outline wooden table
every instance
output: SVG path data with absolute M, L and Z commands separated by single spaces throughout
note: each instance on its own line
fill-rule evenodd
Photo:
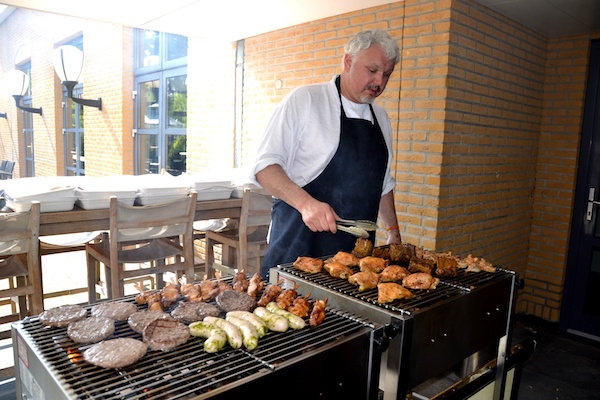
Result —
M 61 234 L 109 230 L 109 209 L 84 210 L 76 206 L 73 210 L 68 211 L 50 212 L 40 213 L 40 236 L 44 236 Z M 218 200 L 198 201 L 196 206 L 195 221 L 202 220 L 222 218 L 240 218 L 242 200 L 239 198 L 231 198 L 224 200 Z

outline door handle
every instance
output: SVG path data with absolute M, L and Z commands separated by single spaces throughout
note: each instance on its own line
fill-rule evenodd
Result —
M 593 187 L 589 188 L 588 199 L 588 201 L 586 214 L 586 218 L 587 222 L 592 220 L 593 209 L 594 205 L 600 205 L 600 201 L 597 201 L 593 198 L 595 198 L 595 189 L 596 188 Z

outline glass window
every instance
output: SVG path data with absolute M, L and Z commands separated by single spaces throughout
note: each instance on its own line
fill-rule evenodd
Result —
M 185 128 L 187 125 L 187 94 L 186 75 L 176 76 L 167 78 L 167 128 Z
M 186 136 L 182 135 L 167 135 L 167 151 L 166 170 L 172 175 L 179 175 L 186 171 Z
M 139 36 L 139 41 L 138 45 L 139 53 L 138 52 L 139 67 L 145 67 L 158 66 L 160 63 L 160 49 L 159 42 L 160 36 L 158 31 L 141 30 Z
M 166 47 L 167 51 L 166 60 L 169 61 L 174 60 L 180 58 L 187 57 L 188 39 L 184 36 L 172 34 L 166 34 Z
M 160 113 L 159 112 L 159 80 L 153 80 L 151 81 L 143 82 L 138 85 L 139 111 L 138 116 L 138 128 L 143 129 L 150 129 L 158 127 Z

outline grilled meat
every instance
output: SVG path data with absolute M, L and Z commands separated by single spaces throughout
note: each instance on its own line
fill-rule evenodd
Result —
M 202 302 L 193 302 L 195 303 L 181 301 L 171 312 L 171 316 L 184 323 L 190 323 L 203 320 L 207 316 L 217 316 L 220 314 L 220 310 L 214 305 Z
M 248 285 L 247 292 L 255 301 L 259 293 L 263 290 L 265 284 L 261 277 L 259 273 L 255 273 L 251 278 Z
M 161 302 L 164 307 L 168 307 L 176 301 L 177 301 L 180 295 L 179 288 L 176 284 L 168 283 L 161 291 Z
M 411 258 L 415 257 L 416 253 L 415 246 L 406 242 L 401 244 L 389 244 L 389 257 L 391 262 L 404 267 L 408 267 Z
M 440 277 L 453 277 L 457 275 L 457 270 L 458 264 L 457 260 L 454 256 L 443 254 L 439 254 L 437 260 L 437 265 L 435 270 L 435 274 Z
M 66 327 L 69 323 L 86 318 L 87 312 L 84 308 L 78 305 L 63 305 L 46 310 L 39 314 L 39 320 L 45 325 L 57 327 Z
M 198 285 L 200 289 L 202 301 L 207 302 L 212 300 L 219 294 L 220 290 L 217 282 L 212 280 L 208 280 L 206 274 L 203 280 Z
M 148 345 L 138 340 L 130 338 L 115 338 L 117 339 L 106 340 L 96 344 L 84 351 L 83 357 L 88 363 L 105 368 L 121 368 L 134 363 L 146 354 Z
M 374 247 L 371 256 L 376 257 L 382 258 L 389 259 L 390 255 L 389 252 L 389 248 L 386 244 L 386 246 L 380 246 Z
M 192 302 L 198 302 L 203 301 L 201 294 L 201 292 L 200 287 L 192 283 L 188 283 L 181 285 L 181 286 L 180 290 L 182 295 L 186 298 L 187 301 Z
M 156 319 L 163 318 L 168 318 L 169 314 L 161 311 L 151 310 L 149 309 L 136 312 L 130 315 L 128 319 L 128 324 L 132 330 L 139 333 L 143 333 L 143 331 L 148 324 Z
M 411 273 L 404 267 L 396 265 L 389 265 L 382 271 L 379 277 L 379 282 L 391 282 L 400 281 Z
M 362 258 L 359 262 L 359 266 L 361 271 L 365 271 L 367 270 L 378 273 L 382 272 L 385 267 L 389 264 L 388 260 L 382 258 L 369 256 Z
M 254 308 L 256 303 L 254 299 L 249 295 L 245 292 L 240 292 L 233 290 L 226 290 L 218 295 L 216 298 L 216 302 L 220 309 L 226 312 L 239 310 L 244 311 L 250 311 Z
M 177 346 L 186 342 L 190 336 L 189 327 L 173 318 L 168 318 L 166 319 L 157 319 L 149 323 L 143 331 L 143 339 L 150 349 L 155 350 L 167 351 L 171 350 Z M 192 303 L 195 304 L 203 304 L 201 303 Z
M 388 303 L 400 299 L 409 299 L 412 297 L 412 293 L 401 285 L 393 282 L 389 282 L 385 283 L 380 283 L 377 285 L 378 291 L 378 303 Z
M 279 294 L 275 301 L 278 307 L 284 310 L 287 310 L 294 300 L 298 295 L 296 289 L 298 285 L 295 283 L 293 288 L 284 290 Z
M 336 278 L 347 279 L 350 275 L 355 274 L 353 270 L 347 266 L 339 262 L 332 261 L 324 263 L 324 268 L 331 276 Z
M 249 282 L 246 275 L 245 271 L 241 271 L 236 273 L 233 278 L 232 283 L 233 290 L 240 292 L 246 292 L 249 286 Z
M 297 269 L 304 272 L 309 273 L 316 273 L 321 272 L 324 263 L 321 259 L 303 256 L 300 256 L 294 261 L 293 266 Z
M 303 297 L 296 297 L 291 305 L 288 309 L 288 311 L 302 318 L 308 316 L 310 309 L 311 305 L 309 299 L 309 293 Z
M 261 297 L 257 303 L 257 306 L 262 307 L 266 307 L 267 304 L 272 301 L 275 301 L 277 297 L 278 297 L 282 290 L 281 285 L 281 281 L 277 284 L 269 284 L 265 289 Z
M 414 289 L 435 289 L 439 282 L 439 278 L 436 278 L 429 274 L 422 272 L 418 272 L 409 275 L 403 279 L 402 284 L 405 288 Z
M 219 293 L 222 293 L 228 290 L 233 290 L 233 286 L 224 281 L 221 280 L 221 272 L 217 270 L 216 272 L 215 270 L 215 275 L 217 279 L 217 282 Z
M 370 256 L 373 250 L 373 244 L 369 239 L 363 238 L 357 238 L 352 253 L 353 254 L 358 257 L 363 257 Z
M 309 319 L 309 323 L 310 327 L 315 327 L 321 323 L 324 319 L 326 314 L 325 310 L 328 299 L 323 300 L 316 300 L 313 306 Z
M 111 319 L 103 317 L 92 317 L 68 323 L 67 334 L 75 343 L 96 343 L 110 336 L 115 331 L 115 322 Z
M 330 261 L 337 262 L 342 264 L 348 267 L 351 267 L 358 266 L 359 262 L 359 258 L 353 254 L 348 252 L 338 251 L 330 260 Z
M 349 283 L 353 285 L 358 286 L 358 290 L 359 292 L 375 288 L 379 280 L 379 275 L 373 271 L 367 270 L 356 273 L 352 275 L 348 278 Z
M 421 272 L 429 274 L 433 274 L 435 267 L 435 262 L 431 260 L 427 259 L 418 258 L 414 257 L 410 261 L 408 269 L 411 273 Z
M 496 268 L 490 263 L 484 259 L 478 257 L 474 257 L 470 254 L 466 257 L 458 261 L 458 268 L 466 269 L 467 272 L 478 272 L 483 271 L 492 273 L 496 271 Z
M 127 320 L 129 316 L 138 310 L 137 306 L 133 303 L 119 302 L 107 302 L 96 305 L 92 307 L 91 311 L 91 315 L 97 317 L 104 317 L 109 318 L 116 321 L 123 321 Z

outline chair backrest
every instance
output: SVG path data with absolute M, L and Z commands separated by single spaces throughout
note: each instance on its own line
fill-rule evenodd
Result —
M 111 242 L 122 242 L 161 238 L 182 235 L 192 235 L 192 226 L 195 213 L 197 193 L 192 191 L 188 196 L 167 202 L 143 206 L 132 206 L 119 201 L 113 195 L 110 199 L 110 232 Z
M 39 230 L 40 208 L 40 203 L 34 200 L 29 211 L 8 213 L 4 214 L 0 212 L 0 257 L 18 254 L 28 253 L 33 253 L 37 257 Z
M 7 163 L 9 161 L 5 160 L 2 160 L 0 166 L 0 171 L 4 171 Z
M 241 232 L 247 231 L 257 227 L 266 226 L 268 227 L 271 221 L 272 196 L 261 192 L 249 189 L 245 189 L 243 193 L 239 230 Z
M 8 174 L 12 175 L 14 168 L 15 162 L 13 161 L 6 161 L 6 163 L 2 169 L 2 170 Z

